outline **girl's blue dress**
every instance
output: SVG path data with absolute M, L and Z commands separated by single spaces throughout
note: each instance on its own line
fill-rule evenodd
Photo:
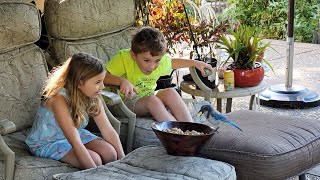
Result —
M 33 124 L 30 134 L 26 137 L 26 142 L 29 147 L 29 149 L 34 156 L 53 159 L 55 160 L 59 160 L 65 156 L 72 148 L 72 147 L 68 141 L 65 137 L 61 129 L 55 119 L 54 114 L 45 107 L 43 102 L 38 109 L 36 116 L 36 119 Z M 87 119 L 78 129 L 79 135 L 83 144 L 90 142 L 95 139 L 100 138 L 95 135 L 84 129 L 88 123 Z M 58 93 L 65 97 L 68 101 L 69 99 L 66 93 L 64 88 Z

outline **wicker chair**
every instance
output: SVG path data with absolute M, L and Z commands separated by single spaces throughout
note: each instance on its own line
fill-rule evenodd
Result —
M 0 2 L 0 76 L 0 180 L 4 179 L 8 180 L 17 179 L 50 179 L 53 174 L 77 171 L 78 169 L 74 168 L 68 164 L 49 159 L 35 157 L 30 154 L 28 147 L 25 143 L 25 139 L 35 118 L 37 108 L 40 103 L 40 97 L 43 85 L 48 73 L 47 63 L 43 51 L 39 47 L 34 44 L 40 37 L 41 31 L 40 17 L 35 6 L 31 4 L 11 0 L 7 2 Z M 110 96 L 110 104 L 117 104 L 122 101 L 118 95 L 113 93 L 108 93 Z M 112 115 L 108 109 L 106 109 L 107 115 L 112 124 L 116 126 L 118 121 Z M 120 127 L 118 123 L 118 131 Z
M 212 137 L 200 151 L 200 155 L 207 158 L 220 160 L 236 166 L 237 178 L 242 179 L 284 179 L 303 174 L 310 168 L 320 162 L 320 156 L 318 156 L 320 147 L 320 125 L 316 120 L 308 119 L 301 119 L 285 116 L 273 115 L 251 111 L 236 111 L 231 113 L 227 114 L 229 118 L 241 126 L 244 132 L 240 132 L 227 126 L 221 127 L 221 131 Z M 52 40 L 50 43 L 50 49 L 52 61 L 58 64 L 62 62 L 69 56 L 76 52 L 83 51 L 91 54 L 101 59 L 106 62 L 120 49 L 130 47 L 130 43 L 131 35 L 134 30 L 133 26 L 135 17 L 133 0 L 64 0 L 62 4 L 57 0 L 46 0 L 44 10 L 47 31 Z M 119 116 L 115 116 L 119 119 L 120 129 L 120 137 L 128 152 L 139 147 L 147 145 L 160 145 L 160 142 L 151 129 L 151 126 L 154 121 L 150 118 L 137 118 L 133 120 Z M 196 73 L 194 68 L 190 68 L 191 75 L 199 88 L 205 92 L 205 99 L 209 101 L 212 90 L 203 84 Z M 186 100 L 187 105 L 190 107 L 190 112 L 194 116 L 201 106 L 210 102 L 206 101 Z M 301 175 L 301 179 L 305 176 Z

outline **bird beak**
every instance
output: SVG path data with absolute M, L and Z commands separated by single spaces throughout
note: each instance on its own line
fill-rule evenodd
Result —
M 199 117 L 203 114 L 203 111 L 199 111 L 196 116 Z

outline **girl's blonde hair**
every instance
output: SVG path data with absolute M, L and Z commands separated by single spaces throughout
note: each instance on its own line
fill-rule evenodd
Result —
M 95 116 L 99 114 L 101 110 L 101 101 L 100 97 L 94 98 L 90 98 L 86 96 L 82 93 L 78 87 L 81 81 L 84 83 L 89 79 L 100 74 L 105 71 L 104 67 L 100 61 L 96 58 L 88 54 L 84 53 L 78 53 L 67 59 L 62 65 L 54 69 L 49 76 L 44 88 L 43 93 L 44 98 L 47 99 L 51 97 L 56 95 L 62 88 L 65 88 L 70 99 L 69 103 L 71 114 L 71 116 L 76 127 L 79 128 L 82 123 L 86 120 L 87 114 L 91 116 Z

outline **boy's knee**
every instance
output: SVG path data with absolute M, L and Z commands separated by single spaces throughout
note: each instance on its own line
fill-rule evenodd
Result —
M 161 95 L 167 97 L 165 98 L 170 98 L 179 96 L 180 97 L 179 93 L 173 88 L 167 88 L 162 90 Z
M 164 89 L 167 90 L 169 94 L 179 95 L 177 91 L 173 88 L 168 88 Z
M 149 105 L 153 105 L 154 106 L 160 103 L 162 103 L 160 99 L 157 97 L 153 95 L 148 97 L 147 98 L 147 103 L 148 101 Z

